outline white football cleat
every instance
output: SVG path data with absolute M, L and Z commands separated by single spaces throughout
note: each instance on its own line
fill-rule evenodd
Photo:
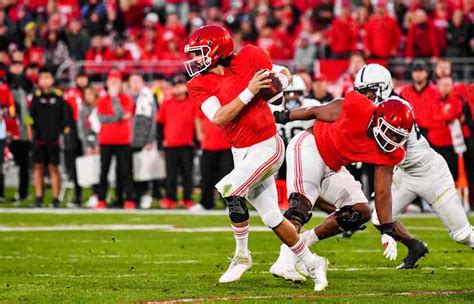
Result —
M 320 291 L 324 290 L 327 286 L 328 284 L 327 277 L 328 261 L 326 258 L 318 256 L 314 254 L 314 255 L 316 259 L 314 264 L 309 267 L 308 266 L 308 271 L 309 275 L 311 278 L 315 283 L 314 291 Z
M 280 248 L 280 253 L 278 258 L 276 262 L 271 266 L 270 271 L 273 275 L 277 277 L 281 277 L 287 280 L 290 280 L 294 282 L 302 282 L 307 281 L 305 277 L 298 273 L 295 267 L 296 257 L 293 252 L 289 249 L 290 248 L 283 243 Z
M 247 253 L 241 252 L 236 252 L 228 268 L 224 274 L 219 278 L 219 283 L 229 283 L 234 282 L 239 280 L 244 273 L 252 267 L 252 258 L 249 250 Z

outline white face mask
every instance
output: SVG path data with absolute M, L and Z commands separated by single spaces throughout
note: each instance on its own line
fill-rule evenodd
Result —
M 199 46 L 195 46 L 191 47 L 187 44 L 184 49 L 185 53 L 197 53 L 193 59 L 184 62 L 185 67 L 187 72 L 190 77 L 192 77 L 204 71 L 211 65 L 212 59 L 208 55 L 212 49 L 208 45 Z
M 409 136 L 409 132 L 405 130 L 396 128 L 389 124 L 382 116 L 377 119 L 377 125 L 373 129 L 374 137 L 378 145 L 384 152 L 388 153 L 392 152 L 401 147 L 403 147 Z M 396 141 L 392 139 L 387 135 L 390 132 L 400 138 L 400 139 Z

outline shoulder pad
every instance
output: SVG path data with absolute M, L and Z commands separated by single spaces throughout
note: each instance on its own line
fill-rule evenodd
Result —
M 61 96 L 63 96 L 63 93 L 60 89 L 54 88 L 53 91 L 56 95 Z

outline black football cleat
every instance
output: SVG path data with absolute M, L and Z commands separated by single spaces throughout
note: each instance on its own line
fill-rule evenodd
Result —
M 409 251 L 407 255 L 404 259 L 402 264 L 397 267 L 396 269 L 411 269 L 419 267 L 416 265 L 417 261 L 428 253 L 429 253 L 428 247 L 426 243 L 422 241 L 416 240 L 416 244 L 410 248 L 409 247 Z

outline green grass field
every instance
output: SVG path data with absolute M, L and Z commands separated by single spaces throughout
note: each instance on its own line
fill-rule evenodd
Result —
M 46 303 L 69 302 L 95 302 L 100 303 L 119 302 L 168 301 L 172 303 L 216 302 L 275 303 L 349 303 L 474 303 L 474 251 L 453 242 L 436 218 L 407 218 L 402 220 L 416 236 L 428 242 L 431 253 L 419 263 L 421 268 L 408 271 L 398 271 L 393 268 L 400 263 L 407 250 L 399 245 L 399 256 L 394 263 L 383 258 L 378 234 L 372 227 L 355 235 L 350 239 L 333 238 L 316 244 L 311 250 L 330 259 L 329 286 L 325 292 L 315 293 L 311 281 L 298 285 L 275 278 L 267 271 L 278 254 L 279 242 L 270 231 L 251 232 L 249 242 L 255 265 L 239 282 L 221 286 L 216 282 L 227 266 L 234 249 L 234 241 L 225 215 L 202 215 L 142 213 L 92 213 L 70 214 L 46 213 L 8 213 L 0 212 L 0 302 L 23 302 Z M 252 217 L 252 227 L 263 227 L 258 217 Z M 212 231 L 209 227 L 226 228 L 224 232 Z M 315 226 L 323 217 L 317 217 L 309 223 Z M 138 230 L 120 230 L 116 229 L 142 229 Z

